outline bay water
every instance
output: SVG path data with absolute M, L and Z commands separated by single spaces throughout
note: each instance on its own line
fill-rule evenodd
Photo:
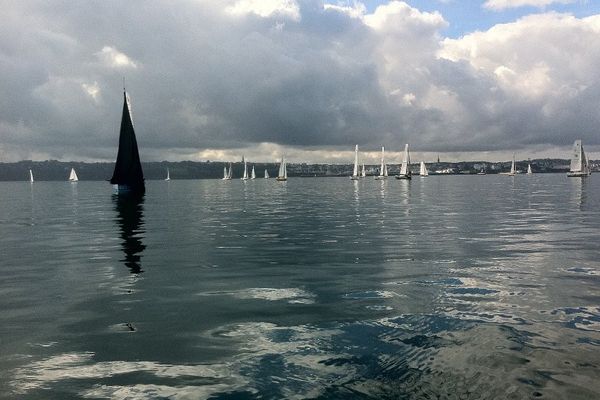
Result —
M 559 173 L 527 176 L 431 176 L 410 181 L 336 178 L 291 178 L 286 182 L 261 179 L 250 181 L 192 180 L 148 181 L 146 195 L 140 200 L 113 197 L 107 182 L 0 182 L 0 399 L 128 398 L 139 399 L 238 399 L 447 398 L 451 399 L 600 398 L 600 178 L 574 179 Z

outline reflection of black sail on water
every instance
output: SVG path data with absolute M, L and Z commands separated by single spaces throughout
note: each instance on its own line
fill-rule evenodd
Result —
M 144 196 L 115 196 L 115 202 L 117 214 L 117 220 L 120 230 L 120 235 L 122 239 L 122 247 L 125 257 L 122 261 L 129 268 L 131 273 L 138 273 L 143 272 L 141 266 L 141 256 L 146 246 L 142 242 L 144 232 L 143 211 L 143 206 Z
M 113 176 L 110 181 L 114 186 L 117 192 L 128 192 L 143 193 L 145 189 L 143 173 L 139 155 L 137 143 L 131 116 L 131 112 L 128 95 L 124 91 L 124 100 L 120 132 L 118 153 Z

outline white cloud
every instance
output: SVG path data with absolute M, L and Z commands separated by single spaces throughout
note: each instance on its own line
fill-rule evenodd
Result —
M 97 81 L 92 83 L 83 83 L 81 84 L 82 88 L 86 94 L 90 96 L 94 101 L 98 101 L 100 97 L 100 88 Z
M 238 0 L 236 3 L 226 8 L 227 13 L 237 16 L 249 14 L 254 14 L 262 17 L 281 16 L 287 17 L 296 21 L 300 20 L 300 9 L 295 0 Z
M 107 66 L 113 68 L 122 68 L 120 69 L 130 68 L 134 69 L 137 68 L 137 64 L 130 57 L 113 47 L 109 46 L 104 46 L 101 51 L 95 53 L 102 63 Z
M 498 11 L 511 8 L 517 8 L 526 6 L 530 6 L 542 8 L 552 4 L 565 4 L 574 3 L 576 0 L 487 0 L 482 7 L 492 10 Z
M 351 4 L 345 3 L 332 4 L 326 3 L 322 6 L 326 10 L 330 10 L 343 13 L 353 18 L 361 18 L 365 15 L 366 11 L 366 7 L 363 3 L 355 2 Z

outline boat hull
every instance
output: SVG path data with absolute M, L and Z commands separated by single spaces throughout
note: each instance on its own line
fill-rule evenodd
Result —
M 384 180 L 388 178 L 384 176 L 383 176 L 377 176 L 376 175 L 375 180 Z
M 394 178 L 401 180 L 410 180 L 412 179 L 410 175 L 398 175 Z
M 287 181 L 287 178 L 281 177 L 277 177 L 276 180 L 279 181 Z
M 145 189 L 141 188 L 137 188 L 130 185 L 114 184 L 112 184 L 113 190 L 113 194 L 121 195 L 122 194 L 143 194 Z
M 351 175 L 350 180 L 357 180 L 360 178 L 357 176 L 352 176 Z
M 586 177 L 591 175 L 591 173 L 577 172 L 568 172 L 567 175 L 567 177 Z

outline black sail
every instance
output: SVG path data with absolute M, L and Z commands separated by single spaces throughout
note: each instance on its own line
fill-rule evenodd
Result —
M 119 141 L 119 148 L 114 172 L 110 182 L 118 185 L 129 191 L 143 193 L 145 189 L 143 173 L 139 155 L 137 143 L 133 125 L 128 104 L 127 95 L 124 91 L 124 99 Z

